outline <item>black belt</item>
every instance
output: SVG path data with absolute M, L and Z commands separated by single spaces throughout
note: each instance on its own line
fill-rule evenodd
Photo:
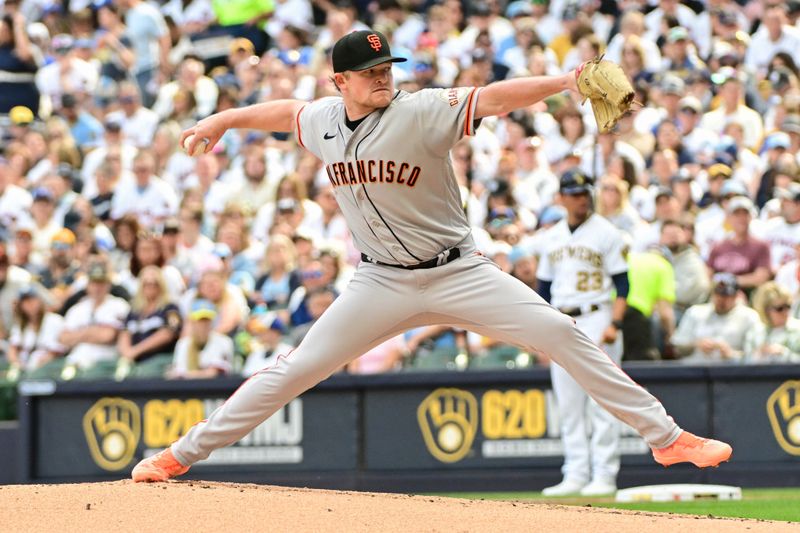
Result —
M 597 304 L 592 304 L 585 310 L 580 307 L 568 308 L 558 309 L 563 313 L 571 317 L 576 317 L 593 312 L 600 310 L 601 306 Z
M 453 248 L 444 252 L 433 258 L 433 259 L 412 265 L 389 264 L 373 259 L 362 252 L 361 257 L 362 261 L 368 262 L 379 265 L 410 270 L 423 269 L 429 269 L 449 263 L 460 257 L 460 252 L 459 248 Z

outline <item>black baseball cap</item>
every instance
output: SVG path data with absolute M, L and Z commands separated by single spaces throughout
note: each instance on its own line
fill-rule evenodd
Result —
M 393 62 L 406 62 L 405 58 L 392 56 L 388 41 L 382 33 L 370 30 L 362 30 L 353 32 L 339 39 L 333 47 L 332 56 L 333 72 L 338 73 L 346 71 L 358 71 L 365 70 L 377 65 L 388 61 Z

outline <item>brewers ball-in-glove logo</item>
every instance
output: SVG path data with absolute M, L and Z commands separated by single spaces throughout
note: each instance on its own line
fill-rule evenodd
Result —
M 777 442 L 784 451 L 792 455 L 800 456 L 800 381 L 793 380 L 785 382 L 772 393 L 767 401 L 767 413 Z
M 417 417 L 424 441 L 429 452 L 440 461 L 448 463 L 456 462 L 464 458 L 470 450 L 477 431 L 478 419 L 478 404 L 474 396 L 469 392 L 453 388 L 444 388 L 436 390 L 426 397 L 419 406 L 417 412 Z
M 92 458 L 98 466 L 108 471 L 116 471 L 124 469 L 133 459 L 141 433 L 141 418 L 140 411 L 137 405 L 131 401 L 120 398 L 102 398 L 93 405 L 85 414 L 83 418 L 83 428 Z

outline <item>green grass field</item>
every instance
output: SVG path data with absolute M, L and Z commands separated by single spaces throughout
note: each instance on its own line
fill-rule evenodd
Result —
M 686 502 L 644 503 L 615 503 L 612 498 L 583 498 L 579 497 L 545 498 L 539 492 L 477 493 L 451 493 L 442 496 L 459 498 L 497 500 L 537 500 L 543 502 L 571 505 L 603 507 L 634 510 L 686 514 L 694 514 L 717 517 L 729 517 L 800 522 L 800 489 L 743 489 L 742 501 L 726 501 L 706 500 Z

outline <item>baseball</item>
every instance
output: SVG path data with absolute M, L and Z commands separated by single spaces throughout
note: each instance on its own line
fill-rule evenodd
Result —
M 208 141 L 204 139 L 197 143 L 193 152 L 189 153 L 189 147 L 193 141 L 195 135 L 193 134 L 187 137 L 184 141 L 183 146 L 184 150 L 188 153 L 192 156 L 197 156 L 203 154 L 205 151 Z

